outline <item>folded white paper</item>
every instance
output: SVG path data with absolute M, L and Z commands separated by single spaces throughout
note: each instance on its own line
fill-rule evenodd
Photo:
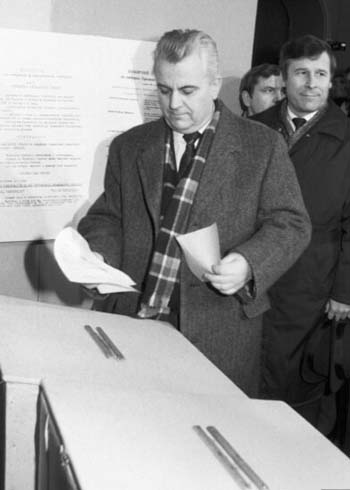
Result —
M 182 249 L 188 266 L 191 271 L 199 280 L 203 281 L 203 274 L 212 271 L 212 265 L 218 264 L 220 261 L 220 249 L 218 231 L 216 222 L 208 227 L 200 229 L 190 233 L 179 235 L 176 237 Z
M 116 292 L 138 291 L 132 287 L 135 283 L 128 275 L 121 271 L 106 264 L 102 259 L 92 252 L 87 241 L 73 228 L 67 227 L 62 230 L 58 235 L 54 243 L 54 255 L 56 260 L 62 271 L 70 281 L 85 284 L 91 287 L 95 286 L 101 294 Z

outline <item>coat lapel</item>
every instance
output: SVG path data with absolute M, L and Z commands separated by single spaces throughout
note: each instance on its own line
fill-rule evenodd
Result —
M 151 126 L 149 131 L 145 136 L 139 150 L 137 157 L 137 163 L 141 182 L 147 207 L 153 220 L 156 232 L 157 233 L 159 229 L 159 218 L 162 193 L 163 173 L 163 169 L 165 145 L 165 124 L 161 118 Z
M 203 170 L 200 183 L 192 209 L 189 226 L 195 228 L 199 217 L 206 207 L 211 206 L 216 202 L 216 197 L 222 185 L 229 179 L 232 181 L 232 174 L 237 165 L 237 161 L 241 152 L 241 139 L 239 135 L 239 126 L 235 119 L 227 109 L 223 108 L 221 116 L 213 142 Z
M 231 114 L 229 110 L 223 107 L 220 119 L 210 152 L 207 158 L 191 213 L 189 224 L 189 228 L 194 227 L 201 213 L 209 206 L 216 202 L 216 195 L 228 179 L 232 180 L 233 167 L 237 167 L 237 161 L 242 150 L 240 134 L 240 127 L 237 123 L 236 117 Z M 161 118 L 153 124 L 143 138 L 137 158 L 138 169 L 146 203 L 155 226 L 156 235 L 159 230 L 159 219 L 162 194 L 164 153 L 165 149 L 165 131 L 166 127 L 164 122 Z

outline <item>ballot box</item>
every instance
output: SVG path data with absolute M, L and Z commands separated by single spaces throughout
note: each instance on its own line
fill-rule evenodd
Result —
M 226 377 L 171 325 L 164 322 L 133 319 L 128 317 L 35 302 L 0 296 L 0 359 L 1 379 L 3 383 L 2 400 L 4 423 L 2 442 L 6 458 L 2 458 L 4 486 L 5 490 L 30 490 L 35 487 L 36 435 L 38 416 L 38 394 L 42 380 L 50 380 L 54 384 L 61 382 L 85 387 L 93 393 L 98 393 L 101 387 L 107 387 L 108 391 L 129 390 L 224 394 L 229 393 L 246 399 L 246 395 Z M 106 357 L 87 330 L 86 324 L 93 329 L 102 328 L 123 355 L 124 359 L 118 363 L 114 358 Z
M 1 485 L 6 490 L 86 490 L 133 489 L 172 490 L 241 489 L 242 482 L 232 477 L 232 471 L 204 441 L 198 432 L 214 426 L 249 464 L 270 490 L 295 490 L 350 489 L 350 463 L 348 458 L 283 402 L 251 400 L 176 330 L 170 324 L 35 302 L 0 296 L 0 366 L 1 372 L 0 395 Z M 102 331 L 120 356 L 105 351 L 107 345 L 94 337 Z M 248 481 L 248 489 L 260 488 Z
M 117 490 L 242 490 L 301 490 L 350 489 L 350 463 L 348 458 L 283 402 L 250 399 L 228 395 L 150 391 L 117 391 L 102 388 L 98 393 L 74 384 L 55 383 L 50 380 L 43 382 L 40 400 L 40 453 L 38 457 L 39 490 Z M 219 443 L 223 437 L 240 460 L 232 460 Z M 212 448 L 213 441 L 232 465 L 233 469 Z

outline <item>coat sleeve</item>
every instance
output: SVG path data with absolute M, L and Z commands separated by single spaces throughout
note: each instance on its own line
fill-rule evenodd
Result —
M 101 254 L 106 262 L 113 267 L 120 268 L 122 236 L 121 235 L 121 204 L 120 181 L 120 167 L 118 146 L 118 137 L 112 143 L 110 147 L 104 181 L 104 191 L 91 207 L 84 218 L 79 222 L 78 229 L 79 233 L 87 240 L 92 250 Z
M 256 300 L 286 271 L 291 267 L 307 246 L 311 237 L 311 226 L 310 219 L 306 210 L 293 165 L 288 155 L 287 147 L 282 137 L 274 133 L 271 137 L 271 147 L 264 177 L 261 183 L 256 232 L 245 242 L 236 247 L 235 251 L 242 254 L 250 265 L 254 279 L 255 291 Z
M 331 298 L 339 302 L 350 305 L 350 188 L 348 192 L 347 200 L 344 204 L 341 219 L 341 233 L 340 252 L 335 279 L 332 290 Z

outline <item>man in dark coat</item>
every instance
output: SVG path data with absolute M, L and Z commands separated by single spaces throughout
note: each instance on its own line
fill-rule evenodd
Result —
M 142 294 L 129 293 L 115 294 L 100 302 L 99 309 L 109 312 L 170 321 L 245 392 L 253 396 L 257 395 L 260 367 L 262 314 L 269 306 L 266 291 L 297 258 L 305 248 L 310 238 L 310 225 L 294 170 L 283 139 L 264 126 L 233 115 L 217 98 L 221 82 L 218 70 L 218 58 L 214 41 L 203 32 L 187 30 L 167 32 L 159 41 L 155 52 L 154 69 L 163 117 L 159 120 L 136 127 L 117 137 L 111 144 L 105 179 L 105 190 L 80 223 L 79 230 L 87 239 L 93 251 L 102 255 L 107 263 L 124 271 L 135 280 Z M 183 259 L 175 236 L 211 225 L 215 221 L 218 227 L 222 258 L 201 282 L 192 274 Z M 187 146 L 183 139 L 197 131 L 201 133 L 199 143 L 189 141 Z M 184 158 L 190 145 L 194 153 L 188 166 L 182 170 Z
M 309 246 L 292 268 L 280 278 L 272 288 L 270 296 L 272 307 L 264 317 L 264 354 L 263 387 L 264 397 L 285 400 L 317 427 L 327 433 L 327 426 L 322 426 L 321 411 L 320 385 L 307 383 L 303 378 L 300 369 L 305 341 L 316 326 L 328 314 L 329 318 L 343 319 L 350 316 L 350 130 L 349 121 L 338 107 L 328 97 L 335 61 L 328 44 L 313 36 L 308 35 L 286 43 L 282 48 L 280 62 L 286 88 L 287 100 L 255 116 L 254 119 L 260 121 L 281 133 L 288 143 L 290 156 L 294 164 L 306 206 L 312 221 L 312 238 Z

